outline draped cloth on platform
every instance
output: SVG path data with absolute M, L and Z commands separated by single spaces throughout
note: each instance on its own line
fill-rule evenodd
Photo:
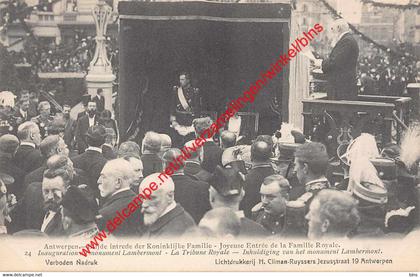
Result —
M 303 130 L 303 107 L 302 100 L 309 97 L 309 82 L 310 78 L 309 71 L 309 67 L 310 61 L 303 55 L 297 54 L 295 58 L 291 60 L 290 64 L 289 85 L 289 105 L 288 103 L 289 111 L 289 123 L 293 124 L 297 128 Z M 299 26 L 298 21 L 301 16 L 305 16 L 300 12 L 296 10 L 292 10 L 290 22 L 290 41 L 289 45 L 298 37 L 302 36 L 303 32 L 308 30 L 302 30 Z

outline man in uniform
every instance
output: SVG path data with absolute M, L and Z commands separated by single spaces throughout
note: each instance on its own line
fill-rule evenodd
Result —
M 174 146 L 181 146 L 184 142 L 194 138 L 193 135 L 194 129 L 191 127 L 193 119 L 200 116 L 201 112 L 201 98 L 199 89 L 192 86 L 190 76 L 188 73 L 183 72 L 179 76 L 179 86 L 174 86 L 172 91 L 170 104 L 172 104 L 170 111 L 170 117 L 171 127 L 175 129 L 174 136 L 170 136 L 175 139 Z
M 32 117 L 32 121 L 36 123 L 38 125 L 41 132 L 41 137 L 44 138 L 49 135 L 49 128 L 50 128 L 54 118 L 51 115 L 51 107 L 49 102 L 47 101 L 43 101 L 39 103 L 38 108 L 39 115 L 33 118 Z
M 311 202 L 318 192 L 324 189 L 330 188 L 329 182 L 325 176 L 329 160 L 326 148 L 322 143 L 316 142 L 308 142 L 296 148 L 294 162 L 294 171 L 296 172 L 296 176 L 300 183 L 304 185 L 305 192 L 298 198 L 294 201 L 289 201 L 287 204 L 288 213 L 286 219 L 286 227 L 284 233 L 288 236 L 306 236 L 307 232 L 307 224 L 304 216 L 308 213 L 310 204 Z
M 261 202 L 254 206 L 251 211 L 252 213 L 252 218 L 266 229 L 273 235 L 282 233 L 285 226 L 286 202 L 288 201 L 290 188 L 289 182 L 283 176 L 274 174 L 265 178 L 260 188 Z

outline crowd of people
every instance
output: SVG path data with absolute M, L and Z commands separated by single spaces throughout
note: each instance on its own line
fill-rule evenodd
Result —
M 262 135 L 255 137 L 250 145 L 237 143 L 236 133 L 226 130 L 222 131 L 218 140 L 208 138 L 201 147 L 184 156 L 184 160 L 171 167 L 173 161 L 183 155 L 184 147 L 193 148 L 194 140 L 185 141 L 183 147 L 174 147 L 171 136 L 150 131 L 145 134 L 141 141 L 120 141 L 117 123 L 110 112 L 104 108 L 103 92 L 100 88 L 95 96 L 85 95 L 83 99 L 85 110 L 78 114 L 76 121 L 70 117 L 70 107 L 65 105 L 52 116 L 50 103 L 44 101 L 38 102 L 33 93 L 22 92 L 15 106 L 10 92 L 2 92 L 0 148 L 0 232 L 5 235 L 51 237 L 75 237 L 92 238 L 101 230 L 106 230 L 107 224 L 141 192 L 160 176 L 163 169 L 173 168 L 163 185 L 148 199 L 114 230 L 112 236 L 153 238 L 160 237 L 201 236 L 222 238 L 237 237 L 297 237 L 315 239 L 332 237 L 367 238 L 402 237 L 417 228 L 419 199 L 418 188 L 419 181 L 418 166 L 420 155 L 414 153 L 411 140 L 410 159 L 405 158 L 407 150 L 404 145 L 389 144 L 382 149 L 372 150 L 377 144 L 369 145 L 368 141 L 374 141 L 374 137 L 364 133 L 340 160 L 344 176 L 339 181 L 331 171 L 332 165 L 325 146 L 319 142 L 307 141 L 301 133 L 294 131 L 290 134 Z M 209 117 L 197 117 L 193 122 L 194 132 L 197 137 L 214 123 Z M 418 143 L 419 129 L 413 128 L 412 135 Z

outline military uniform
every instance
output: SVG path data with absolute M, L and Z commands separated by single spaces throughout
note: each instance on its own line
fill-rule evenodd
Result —
M 191 140 L 195 138 L 194 134 L 194 130 L 191 126 L 194 118 L 200 117 L 201 113 L 201 98 L 199 90 L 200 89 L 190 86 L 187 88 L 182 88 L 174 85 L 171 96 L 172 98 L 170 103 L 172 104 L 170 111 L 171 115 L 175 117 L 175 121 L 182 127 L 184 127 L 180 129 L 185 129 L 186 135 L 180 135 L 178 131 L 172 130 L 170 134 L 173 140 L 173 145 L 177 147 L 181 147 L 187 141 Z M 179 96 L 179 90 L 181 90 L 185 100 L 184 105 L 182 103 Z M 173 129 L 175 125 L 171 122 Z
M 273 215 L 269 213 L 266 212 L 262 205 L 262 201 L 252 208 L 251 212 L 251 216 L 254 221 L 261 225 L 273 235 L 280 234 L 283 232 L 285 224 L 285 216 L 284 214 L 280 215 Z
M 54 119 L 54 117 L 52 116 L 48 116 L 47 118 L 43 118 L 39 115 L 31 119 L 34 122 L 39 126 L 41 137 L 44 138 L 49 135 L 49 129 Z
M 308 182 L 305 186 L 305 193 L 298 198 L 297 200 L 293 201 L 289 201 L 287 204 L 286 210 L 285 227 L 283 233 L 284 236 L 297 237 L 302 237 L 307 235 L 307 222 L 305 218 L 306 214 L 308 213 L 310 204 L 317 194 L 320 191 L 331 187 L 329 181 L 325 177 Z
M 1 110 L 0 113 L 0 135 L 7 134 L 12 134 L 16 135 L 18 126 L 16 117 L 14 117 L 14 111 L 12 110 L 9 112 L 5 110 Z

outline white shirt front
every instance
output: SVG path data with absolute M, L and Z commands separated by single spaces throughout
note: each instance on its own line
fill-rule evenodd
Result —
M 44 219 L 44 220 L 41 227 L 41 232 L 45 232 L 45 230 L 47 226 L 51 221 L 54 217 L 56 213 L 57 212 L 52 211 L 48 211 L 45 216 Z
M 89 127 L 91 127 L 95 125 L 95 116 L 92 118 L 88 116 L 89 122 Z

